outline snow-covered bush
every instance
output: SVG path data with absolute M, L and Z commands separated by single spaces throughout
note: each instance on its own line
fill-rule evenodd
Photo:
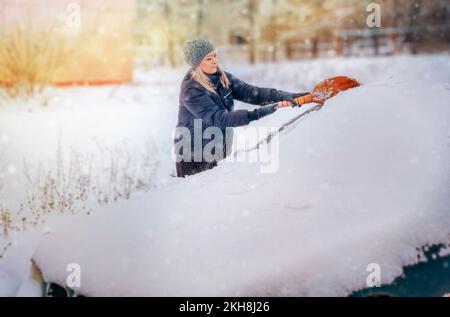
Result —
M 26 28 L 20 25 L 16 25 L 0 33 L 0 102 L 13 98 L 21 98 L 28 99 L 36 93 L 42 93 L 47 86 L 54 81 L 57 75 L 67 63 L 73 54 L 73 50 L 69 48 L 67 42 L 52 28 L 41 30 L 34 30 L 30 27 Z
M 94 206 L 107 204 L 122 199 L 129 199 L 134 192 L 150 190 L 155 184 L 155 173 L 158 166 L 154 146 L 149 140 L 141 151 L 132 151 L 126 142 L 112 147 L 107 147 L 97 144 L 98 151 L 84 154 L 71 147 L 68 155 L 64 155 L 61 141 L 58 145 L 54 166 L 47 166 L 41 162 L 29 162 L 24 158 L 23 163 L 23 172 L 26 180 L 25 189 L 26 202 L 21 203 L 17 211 L 13 212 L 0 204 L 0 224 L 3 230 L 3 236 L 7 237 L 9 231 L 23 231 L 30 227 L 45 223 L 48 215 L 56 212 L 62 214 L 75 214 L 81 212 L 89 215 Z

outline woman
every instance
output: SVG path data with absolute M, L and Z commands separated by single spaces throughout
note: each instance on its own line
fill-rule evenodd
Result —
M 252 111 L 242 110 L 234 110 L 234 99 L 256 105 L 265 104 L 283 101 L 293 106 L 299 106 L 294 99 L 307 93 L 296 94 L 269 88 L 259 88 L 246 83 L 220 68 L 214 46 L 207 40 L 200 39 L 187 42 L 184 52 L 187 63 L 192 67 L 182 81 L 179 102 L 178 122 L 176 132 L 175 140 L 176 169 L 178 177 L 185 177 L 212 168 L 217 165 L 217 161 L 226 157 L 231 152 L 232 138 L 232 127 L 244 126 L 253 121 L 274 113 L 277 109 L 276 105 L 262 106 Z M 211 135 L 206 135 L 205 130 L 209 128 L 218 128 L 224 137 L 211 140 Z M 215 158 L 205 157 L 204 151 L 209 142 L 215 142 L 211 152 Z

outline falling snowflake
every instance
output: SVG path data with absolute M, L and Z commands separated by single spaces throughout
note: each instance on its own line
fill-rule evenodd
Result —
M 13 165 L 9 165 L 7 169 L 7 172 L 10 174 L 15 174 L 16 172 L 16 167 Z

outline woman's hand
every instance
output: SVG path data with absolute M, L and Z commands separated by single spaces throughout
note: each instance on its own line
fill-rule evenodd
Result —
M 308 92 L 302 93 L 291 93 L 279 90 L 278 93 L 278 98 L 282 103 L 281 107 L 286 107 L 290 106 L 295 107 L 299 107 L 302 106 L 298 104 L 295 99 L 302 96 L 309 94 Z
M 262 118 L 275 112 L 278 108 L 278 104 L 276 103 L 273 104 L 262 106 L 252 111 L 249 111 L 248 113 L 248 117 L 250 121 L 258 120 Z

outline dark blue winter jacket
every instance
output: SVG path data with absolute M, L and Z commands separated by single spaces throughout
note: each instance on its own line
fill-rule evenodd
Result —
M 177 128 L 184 127 L 189 129 L 191 133 L 191 154 L 194 150 L 194 119 L 202 119 L 202 132 L 209 127 L 217 127 L 221 129 L 224 136 L 223 141 L 223 158 L 231 153 L 232 141 L 232 129 L 226 129 L 232 127 L 245 126 L 251 121 L 248 110 L 234 110 L 234 99 L 236 99 L 250 104 L 259 105 L 266 102 L 271 102 L 280 101 L 279 91 L 271 88 L 259 88 L 248 84 L 229 73 L 225 72 L 230 82 L 230 86 L 226 88 L 219 82 L 221 73 L 220 70 L 214 74 L 208 76 L 216 87 L 218 94 L 213 93 L 191 78 L 191 69 L 185 76 L 182 82 L 180 91 L 178 121 Z M 213 140 L 203 137 L 201 150 L 203 150 L 207 143 Z M 174 143 L 178 142 L 182 138 L 175 136 Z

